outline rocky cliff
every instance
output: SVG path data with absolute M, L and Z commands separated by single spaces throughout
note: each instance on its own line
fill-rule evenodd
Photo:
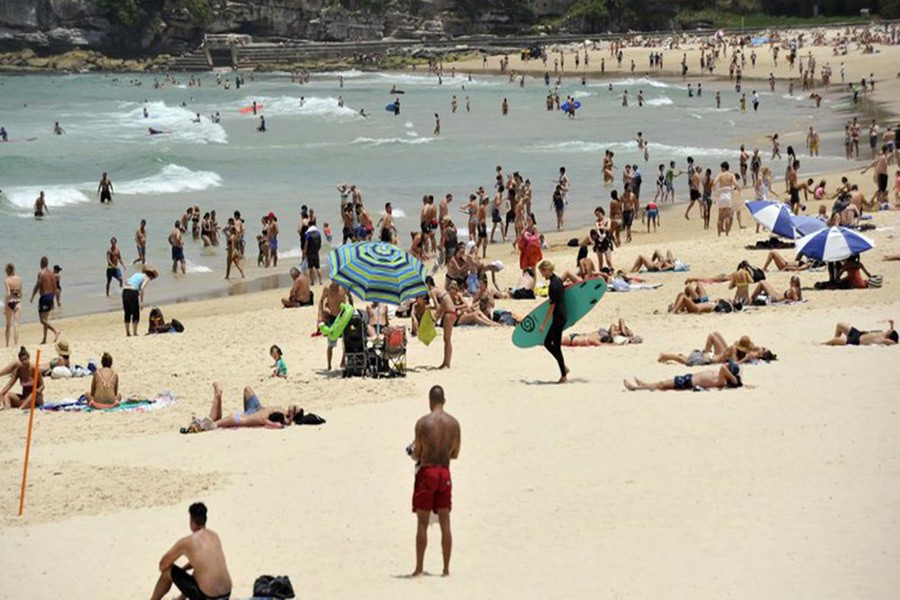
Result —
M 474 33 L 514 33 L 532 22 L 535 17 L 561 14 L 575 0 L 0 0 L 0 51 L 28 48 L 42 55 L 77 49 L 92 50 L 114 55 L 141 55 L 182 52 L 198 46 L 205 33 L 219 34 L 234 33 L 251 35 L 258 38 L 289 38 L 322 41 L 351 41 L 389 38 L 410 39 L 430 39 Z

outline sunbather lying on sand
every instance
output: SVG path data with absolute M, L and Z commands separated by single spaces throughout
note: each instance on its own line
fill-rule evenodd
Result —
M 780 271 L 802 271 L 807 270 L 811 267 L 811 263 L 807 261 L 804 257 L 798 255 L 797 260 L 791 261 L 787 261 L 781 254 L 774 250 L 770 250 L 762 267 L 763 271 L 767 271 L 770 264 L 774 263 L 775 267 Z
M 233 414 L 223 415 L 222 404 L 222 390 L 220 384 L 217 382 L 213 384 L 214 396 L 211 406 L 209 417 L 201 420 L 195 418 L 188 428 L 182 429 L 182 433 L 195 433 L 223 428 L 260 428 L 281 429 L 292 424 L 298 418 L 302 418 L 304 412 L 296 406 L 292 406 L 286 409 L 278 407 L 263 407 L 251 387 L 245 387 L 243 394 L 243 411 L 237 411 Z
M 837 323 L 834 336 L 831 340 L 824 342 L 825 345 L 836 346 L 854 345 L 852 346 L 884 345 L 889 346 L 898 344 L 898 334 L 894 327 L 894 320 L 889 320 L 889 329 L 885 331 L 861 331 L 846 323 Z
M 703 350 L 695 349 L 687 356 L 683 354 L 661 353 L 658 358 L 658 362 L 665 363 L 674 362 L 689 366 L 703 366 L 711 364 L 723 364 L 730 360 L 739 364 L 753 360 L 761 360 L 768 361 L 775 360 L 775 355 L 768 349 L 754 344 L 748 336 L 744 336 L 729 346 L 720 332 L 714 332 L 708 335 Z
M 635 335 L 628 327 L 623 319 L 619 319 L 618 323 L 611 324 L 608 329 L 602 327 L 597 331 L 586 333 L 572 333 L 564 334 L 561 346 L 578 347 L 589 347 L 607 345 L 614 345 L 635 344 L 642 343 L 642 339 L 640 335 Z
M 631 272 L 635 273 L 639 272 L 642 268 L 650 272 L 671 271 L 677 270 L 679 267 L 685 268 L 684 264 L 677 260 L 671 250 L 666 251 L 665 256 L 659 250 L 655 250 L 649 259 L 643 255 L 639 255 L 632 267 Z
M 718 370 L 706 370 L 692 374 L 688 374 L 657 382 L 646 383 L 636 378 L 633 384 L 623 379 L 624 387 L 630 391 L 644 390 L 661 391 L 691 391 L 697 389 L 716 389 L 737 388 L 743 385 L 740 374 L 740 366 L 732 362 L 726 365 L 722 365 Z
M 751 302 L 755 302 L 764 294 L 770 303 L 798 302 L 802 300 L 802 294 L 799 277 L 795 275 L 790 278 L 790 287 L 782 293 L 777 292 L 767 281 L 759 281 L 751 295 Z

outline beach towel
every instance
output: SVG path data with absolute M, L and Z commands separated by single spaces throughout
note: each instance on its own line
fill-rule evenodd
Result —
M 66 399 L 56 402 L 46 403 L 38 409 L 47 412 L 134 412 L 139 413 L 157 410 L 173 405 L 178 399 L 169 392 L 164 392 L 151 399 L 142 399 L 134 397 L 124 400 L 120 405 L 113 408 L 97 409 L 89 407 L 87 397 L 83 395 L 77 399 Z
M 434 319 L 430 311 L 426 310 L 423 315 L 418 327 L 417 336 L 420 341 L 427 346 L 434 340 L 437 335 Z

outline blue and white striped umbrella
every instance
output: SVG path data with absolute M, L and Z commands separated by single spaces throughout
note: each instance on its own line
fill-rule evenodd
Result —
M 796 250 L 799 255 L 803 255 L 811 259 L 826 262 L 834 262 L 844 260 L 853 255 L 862 253 L 875 247 L 874 241 L 850 229 L 843 227 L 830 227 L 812 233 L 796 241 Z
M 817 217 L 801 215 L 793 215 L 792 218 L 793 225 L 797 233 L 796 237 L 798 239 L 815 232 L 828 227 L 827 223 L 823 220 Z
M 745 204 L 750 212 L 752 217 L 761 225 L 770 231 L 775 235 L 789 239 L 794 239 L 795 235 L 794 226 L 791 219 L 791 213 L 788 207 L 782 202 L 766 200 L 760 200 L 758 201 L 745 201 Z
M 426 271 L 424 265 L 417 259 L 401 248 L 387 243 L 377 242 L 364 242 L 344 245 L 330 252 L 328 258 L 331 278 L 362 300 L 397 305 L 406 300 L 427 294 L 427 287 L 425 283 Z

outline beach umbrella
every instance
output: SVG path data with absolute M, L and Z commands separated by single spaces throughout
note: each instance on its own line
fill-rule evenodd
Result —
M 423 263 L 404 250 L 391 244 L 379 242 L 363 242 L 344 245 L 330 252 L 328 258 L 331 278 L 363 301 L 376 301 L 388 304 L 398 305 L 403 301 L 427 294 L 427 287 L 425 283 L 426 271 Z
M 803 255 L 811 259 L 826 262 L 834 262 L 846 259 L 855 254 L 859 254 L 875 247 L 874 241 L 850 229 L 843 227 L 830 227 L 812 233 L 803 237 L 796 242 L 796 250 L 799 255 Z
M 791 219 L 798 239 L 802 237 L 823 229 L 827 228 L 827 223 L 823 220 L 816 217 L 801 215 L 792 215 Z
M 787 206 L 781 202 L 765 200 L 744 202 L 750 212 L 752 217 L 761 225 L 772 232 L 775 235 L 789 239 L 795 239 L 795 233 L 794 228 L 791 218 L 791 213 Z

